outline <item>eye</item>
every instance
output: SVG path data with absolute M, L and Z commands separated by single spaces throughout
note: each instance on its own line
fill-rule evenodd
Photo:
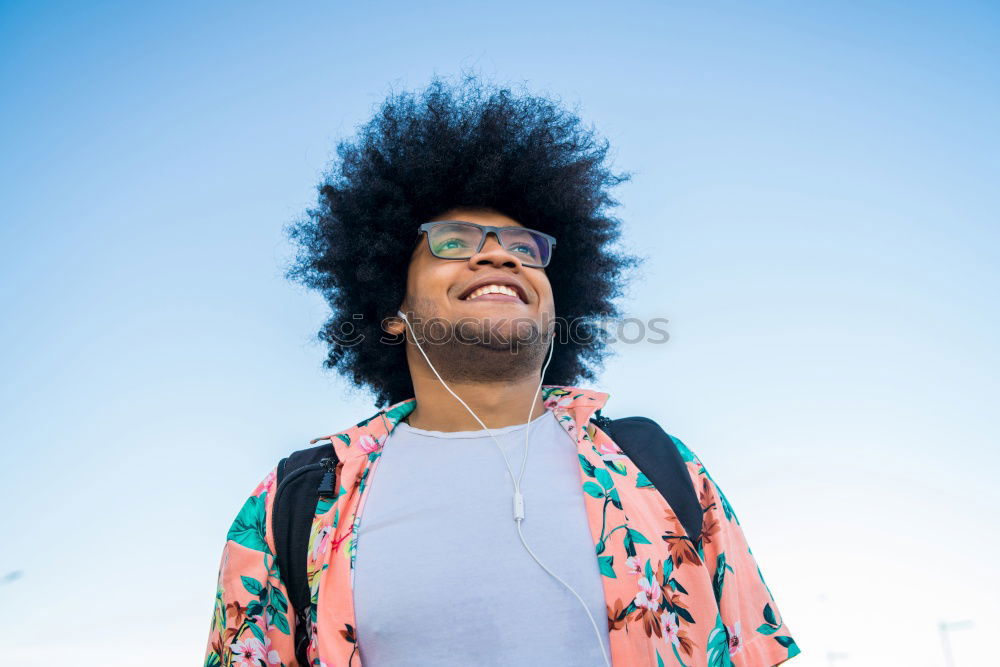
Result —
M 446 239 L 436 244 L 435 248 L 439 251 L 452 250 L 468 247 L 465 241 L 457 237 L 451 237 L 453 238 Z
M 529 244 L 521 243 L 522 244 L 517 244 L 508 249 L 512 251 L 522 253 L 528 256 L 533 258 L 537 257 L 537 251 L 535 247 Z

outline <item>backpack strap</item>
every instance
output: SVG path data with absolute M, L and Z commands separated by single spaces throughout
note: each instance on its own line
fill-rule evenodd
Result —
M 652 419 L 636 416 L 611 420 L 598 412 L 593 422 L 608 434 L 619 447 L 634 463 L 660 493 L 677 516 L 696 550 L 700 542 L 703 518 L 703 513 L 688 469 L 673 439 Z
M 280 461 L 277 468 L 275 497 L 272 507 L 272 525 L 276 550 L 275 559 L 279 575 L 286 588 L 290 604 L 295 614 L 295 653 L 299 665 L 307 665 L 306 649 L 309 643 L 309 619 L 311 595 L 307 574 L 307 557 L 309 537 L 321 490 L 335 496 L 335 470 L 338 460 L 334 449 L 329 442 L 315 447 L 294 452 Z

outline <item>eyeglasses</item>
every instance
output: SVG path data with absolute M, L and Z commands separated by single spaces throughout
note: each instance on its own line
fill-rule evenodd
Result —
M 486 226 L 464 221 L 447 220 L 421 224 L 418 229 L 418 234 L 425 233 L 431 253 L 438 258 L 459 260 L 468 259 L 480 252 L 485 243 L 488 234 L 493 233 L 502 247 L 506 250 L 519 256 L 522 264 L 527 267 L 542 268 L 548 265 L 556 242 L 555 238 L 547 234 L 527 228 L 514 226 L 504 227 Z

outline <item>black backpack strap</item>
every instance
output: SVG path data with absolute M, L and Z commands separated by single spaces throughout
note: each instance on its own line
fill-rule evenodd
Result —
M 306 649 L 309 643 L 308 624 L 311 596 L 307 575 L 307 562 L 308 542 L 320 492 L 320 487 L 325 484 L 333 492 L 335 467 L 337 463 L 337 456 L 331 444 L 326 443 L 315 447 L 295 452 L 279 462 L 277 469 L 277 483 L 272 510 L 272 525 L 276 550 L 275 557 L 279 575 L 285 585 L 290 604 L 295 614 L 295 652 L 299 664 L 307 665 Z
M 699 545 L 702 530 L 703 514 L 692 479 L 676 445 L 670 437 L 654 420 L 644 417 L 629 417 L 612 420 L 598 413 L 593 421 L 612 438 L 619 447 L 638 467 L 660 493 L 677 516 L 695 547 Z

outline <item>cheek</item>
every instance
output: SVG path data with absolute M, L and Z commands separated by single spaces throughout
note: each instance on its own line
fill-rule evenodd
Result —
M 551 289 L 551 285 L 546 282 L 545 284 L 540 287 L 538 292 L 540 296 L 540 309 L 544 311 L 548 311 L 554 314 L 555 310 L 554 296 Z
M 407 295 L 417 300 L 426 301 L 444 301 L 448 299 L 448 290 L 455 281 L 455 267 L 443 264 L 439 261 L 429 261 L 425 258 L 419 257 L 412 261 L 407 274 Z

